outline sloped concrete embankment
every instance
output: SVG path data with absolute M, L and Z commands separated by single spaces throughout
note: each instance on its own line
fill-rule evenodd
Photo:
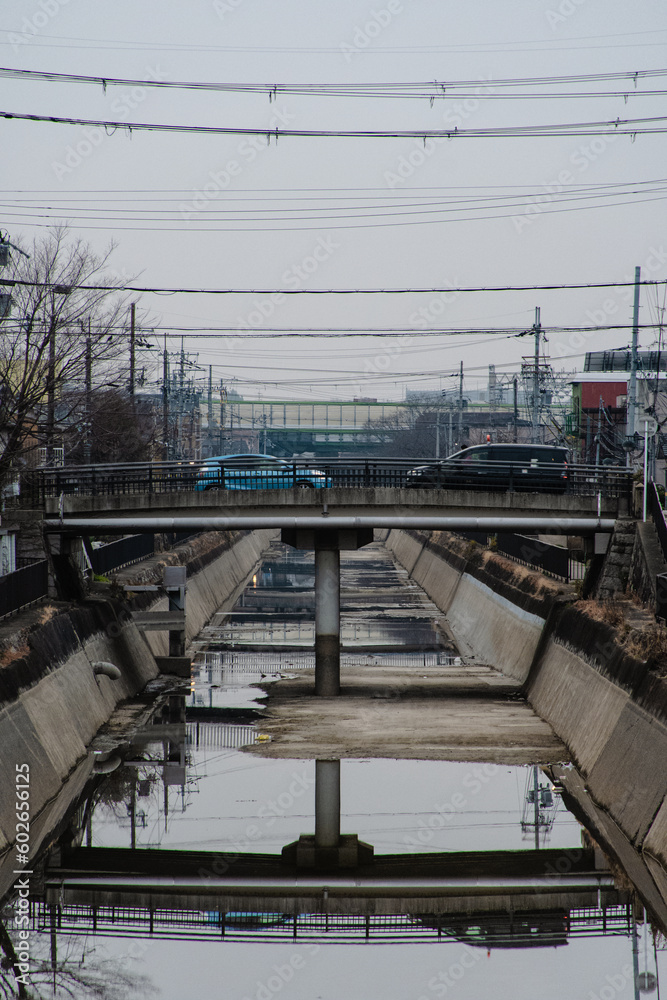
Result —
M 16 628 L 0 644 L 0 742 L 4 779 L 0 784 L 0 854 L 15 839 L 15 765 L 30 765 L 30 807 L 32 824 L 86 753 L 86 747 L 122 701 L 139 693 L 158 673 L 152 646 L 142 632 L 133 624 L 125 601 L 99 598 L 76 607 L 45 607 L 23 619 L 16 619 Z M 219 607 L 233 602 L 267 546 L 270 533 L 237 532 L 232 538 L 210 534 L 125 571 L 121 576 L 132 575 L 134 583 L 160 581 L 162 564 L 188 566 L 187 632 L 192 639 Z M 101 661 L 116 664 L 122 673 L 117 681 L 93 672 L 92 664 Z M 161 634 L 147 633 L 154 648 L 161 646 Z
M 122 620 L 122 606 L 114 601 L 90 601 L 86 605 L 57 611 L 47 607 L 43 613 L 55 612 L 50 619 L 19 630 L 13 639 L 5 642 L 0 669 L 0 737 L 4 780 L 0 785 L 0 852 L 13 841 L 15 833 L 15 766 L 28 764 L 30 776 L 30 810 L 32 819 L 57 792 L 78 761 L 86 755 L 86 747 L 120 702 L 142 689 L 158 673 L 154 658 L 137 628 Z M 116 681 L 93 672 L 94 662 L 110 662 L 120 667 L 121 675 Z
M 455 642 L 465 657 L 497 667 L 505 674 L 522 683 L 526 680 L 549 613 L 554 604 L 565 597 L 567 589 L 553 581 L 535 574 L 464 539 L 447 532 L 391 531 L 385 543 L 414 580 L 446 615 Z
M 259 567 L 263 555 L 273 539 L 280 536 L 277 530 L 251 531 L 210 532 L 200 535 L 171 551 L 154 556 L 142 563 L 113 574 L 116 583 L 123 586 L 161 583 L 163 567 L 173 565 L 184 565 L 187 569 L 186 613 L 186 639 L 189 644 L 210 620 L 217 611 L 231 609 L 254 570 Z M 134 598 L 129 605 L 136 610 L 163 611 L 168 609 L 168 597 L 145 593 Z M 168 634 L 164 632 L 146 632 L 146 639 L 154 655 L 162 656 L 168 654 Z
M 586 784 L 586 795 L 608 817 L 607 834 L 611 828 L 637 851 L 663 901 L 667 902 L 667 665 L 661 652 L 660 629 L 636 634 L 623 622 L 604 621 L 604 606 L 592 601 L 573 605 L 574 596 L 558 585 L 447 533 L 391 532 L 385 543 L 414 579 L 446 615 L 455 639 L 468 654 L 523 682 L 530 704 L 564 742 Z

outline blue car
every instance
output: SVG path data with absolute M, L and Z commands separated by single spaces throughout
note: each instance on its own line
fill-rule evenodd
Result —
M 198 472 L 195 489 L 199 491 L 215 489 L 246 490 L 292 488 L 322 488 L 331 486 L 331 480 L 321 470 L 304 467 L 266 454 L 235 454 L 215 456 L 207 459 Z

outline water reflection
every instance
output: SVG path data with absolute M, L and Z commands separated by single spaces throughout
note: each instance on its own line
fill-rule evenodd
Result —
M 31 884 L 29 923 L 39 996 L 93 996 L 101 981 L 107 997 L 149 996 L 151 980 L 167 1000 L 192 993 L 240 1000 L 366 998 L 517 997 L 633 997 L 641 984 L 647 991 L 665 954 L 629 881 L 564 806 L 559 787 L 542 768 L 485 763 L 401 760 L 288 760 L 249 755 L 241 748 L 262 743 L 261 684 L 312 666 L 312 559 L 277 546 L 233 612 L 220 615 L 205 632 L 190 692 L 164 697 L 155 715 L 103 756 L 53 833 Z M 439 614 L 377 553 L 369 554 L 369 574 L 361 574 L 362 553 L 352 553 L 343 574 L 344 664 L 414 668 L 452 664 L 458 655 L 442 628 Z M 13 981 L 12 950 L 17 946 L 21 915 L 16 895 L 6 900 L 0 942 L 5 958 L 0 980 L 7 996 L 20 995 Z

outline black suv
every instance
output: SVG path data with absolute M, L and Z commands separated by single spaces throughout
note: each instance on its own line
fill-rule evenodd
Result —
M 568 450 L 562 447 L 532 444 L 487 444 L 466 448 L 440 461 L 416 467 L 408 472 L 405 485 L 412 488 L 447 487 L 474 487 L 487 490 L 519 490 L 533 492 L 565 492 L 568 480 Z

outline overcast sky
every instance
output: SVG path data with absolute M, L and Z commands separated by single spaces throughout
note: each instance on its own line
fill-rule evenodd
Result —
M 161 335 L 185 328 L 232 328 L 233 333 L 185 340 L 202 369 L 249 398 L 401 398 L 406 388 L 446 388 L 462 360 L 468 389 L 485 379 L 490 362 L 511 373 L 532 350 L 532 339 L 477 333 L 462 337 L 422 336 L 438 329 L 530 329 L 538 305 L 556 368 L 580 368 L 584 350 L 627 345 L 629 330 L 579 334 L 550 332 L 550 328 L 631 322 L 630 290 L 455 292 L 460 287 L 631 281 L 638 264 L 643 278 L 664 279 L 667 273 L 663 184 L 666 140 L 662 134 L 621 136 L 466 137 L 465 130 L 653 117 L 664 113 L 664 96 L 639 96 L 664 87 L 661 77 L 522 87 L 534 100 L 507 99 L 501 80 L 660 69 L 665 63 L 667 8 L 658 0 L 515 0 L 509 3 L 339 0 L 335 5 L 294 0 L 195 0 L 191 3 L 63 0 L 16 0 L 2 6 L 3 67 L 133 79 L 278 85 L 275 95 L 99 86 L 2 78 L 2 112 L 110 121 L 328 130 L 450 130 L 452 139 L 305 137 L 255 138 L 102 128 L 2 119 L 3 176 L 0 227 L 14 239 L 30 240 L 54 220 L 65 220 L 98 250 L 116 239 L 115 266 L 120 276 L 138 275 L 138 286 L 261 289 L 451 288 L 443 294 L 291 296 L 272 301 L 265 295 L 141 295 L 139 315 Z M 279 85 L 466 81 L 475 84 L 462 95 L 429 100 L 283 94 Z M 402 338 L 244 339 L 244 331 L 274 328 L 406 329 Z M 641 322 L 656 322 L 661 291 L 642 289 Z M 549 98 L 548 93 L 589 94 L 595 88 L 618 96 Z M 640 340 L 648 348 L 658 335 L 647 329 Z

